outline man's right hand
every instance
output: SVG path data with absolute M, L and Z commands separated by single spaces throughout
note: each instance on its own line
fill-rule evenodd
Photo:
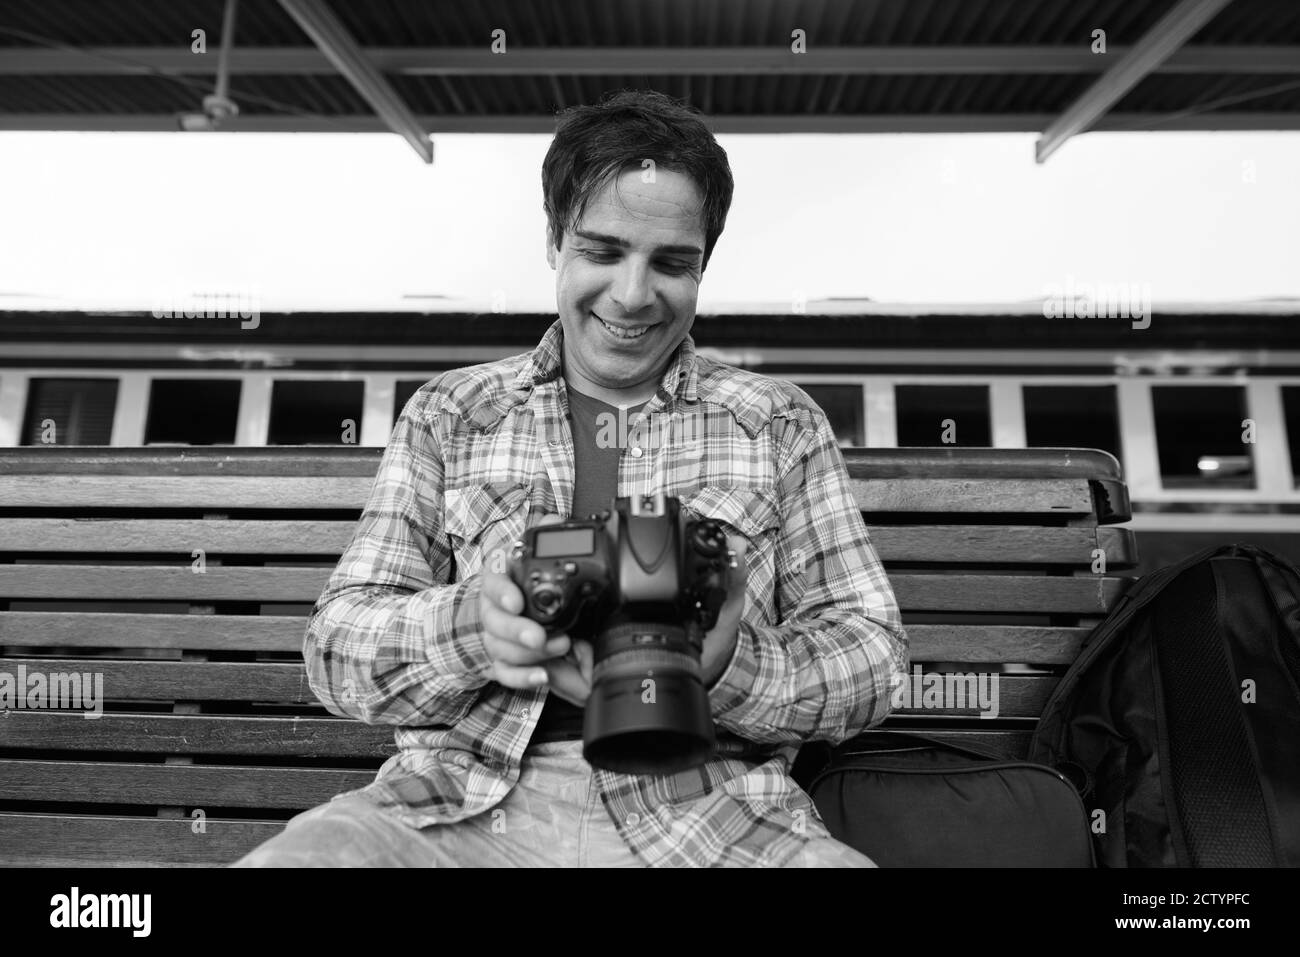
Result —
M 572 648 L 568 635 L 557 635 L 548 640 L 543 626 L 520 614 L 524 608 L 524 596 L 505 571 L 505 549 L 488 558 L 481 572 L 480 612 L 484 630 L 483 645 L 493 663 L 493 678 L 502 685 L 517 689 L 533 689 L 552 681 L 552 690 L 571 703 L 583 705 L 589 690 L 592 657 L 588 642 L 578 641 L 573 649 L 573 660 L 563 658 Z M 562 520 L 558 515 L 547 515 L 537 524 L 552 524 Z
M 546 683 L 548 675 L 543 663 L 568 653 L 571 640 L 565 635 L 559 635 L 547 640 L 544 627 L 519 613 L 524 609 L 523 595 L 508 575 L 486 568 L 482 572 L 483 582 L 480 594 L 480 611 L 484 629 L 483 641 L 485 649 L 493 662 L 493 677 L 499 684 L 518 689 L 534 688 Z M 498 562 L 488 561 L 487 566 L 495 566 Z

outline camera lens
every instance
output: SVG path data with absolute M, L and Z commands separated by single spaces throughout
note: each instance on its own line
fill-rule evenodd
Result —
M 584 756 L 593 766 L 629 774 L 671 774 L 702 764 L 717 751 L 708 697 L 703 684 L 698 650 L 691 644 L 684 629 L 659 622 L 628 622 L 604 630 L 597 638 L 591 690 L 584 714 Z

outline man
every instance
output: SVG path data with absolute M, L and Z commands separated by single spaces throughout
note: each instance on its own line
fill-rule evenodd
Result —
M 369 786 L 300 815 L 239 865 L 872 865 L 868 858 L 833 839 L 787 771 L 800 744 L 812 738 L 838 742 L 883 719 L 909 660 L 897 605 L 855 504 L 835 438 L 822 411 L 797 387 L 699 357 L 690 337 L 702 274 L 724 225 L 734 186 L 726 155 L 696 113 L 655 92 L 626 92 L 563 114 L 542 168 L 548 261 L 557 274 L 558 319 L 531 353 L 438 376 L 414 395 L 399 417 L 355 535 L 314 610 L 303 649 L 312 688 L 333 713 L 396 726 L 397 753 Z M 608 508 L 612 497 L 655 492 L 678 497 L 693 515 L 721 520 L 744 562 L 714 627 L 704 639 L 701 667 L 719 739 L 718 758 L 676 775 L 627 775 L 593 768 L 582 759 L 580 715 L 591 685 L 592 647 L 563 634 L 547 641 L 543 628 L 522 616 L 523 596 L 504 573 L 503 552 L 530 525 Z

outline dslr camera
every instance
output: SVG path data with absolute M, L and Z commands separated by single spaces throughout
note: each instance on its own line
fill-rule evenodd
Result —
M 714 626 L 727 593 L 734 560 L 721 524 L 711 520 L 687 520 L 678 499 L 662 494 L 616 498 L 611 509 L 587 518 L 531 528 L 512 546 L 508 573 L 525 598 L 523 615 L 545 627 L 548 637 L 562 633 L 591 643 L 593 651 L 592 687 L 583 716 L 584 758 L 594 766 L 629 774 L 669 774 L 705 763 L 717 750 L 710 705 L 703 682 L 700 659 L 704 634 Z

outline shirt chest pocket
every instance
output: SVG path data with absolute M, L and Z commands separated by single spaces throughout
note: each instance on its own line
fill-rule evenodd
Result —
M 486 558 L 499 548 L 507 547 L 521 536 L 526 527 L 531 487 L 520 483 L 486 483 L 445 490 L 444 495 L 444 529 L 452 546 L 456 582 L 479 572 Z
M 772 531 L 780 527 L 780 518 L 772 491 L 764 489 L 708 485 L 684 497 L 683 505 L 697 517 L 714 519 L 727 525 L 729 534 L 740 534 L 752 543 L 760 541 Z
M 727 487 L 710 485 L 682 498 L 683 505 L 694 518 L 712 519 L 721 523 L 728 536 L 740 536 L 747 544 L 746 551 L 748 610 L 761 609 L 763 620 L 768 623 L 775 621 L 776 610 L 775 595 L 776 572 L 775 567 L 775 544 L 782 524 L 773 491 L 759 488 Z

